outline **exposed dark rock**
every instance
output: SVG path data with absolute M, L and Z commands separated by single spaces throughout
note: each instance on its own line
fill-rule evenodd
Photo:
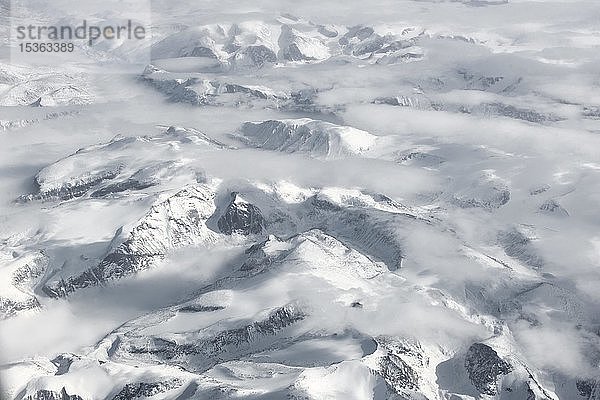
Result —
M 248 256 L 242 265 L 240 269 L 242 271 L 249 271 L 256 269 L 257 271 L 265 269 L 272 265 L 275 261 L 283 257 L 288 253 L 284 252 L 275 256 L 269 255 L 265 253 L 264 248 L 265 244 L 270 241 L 281 241 L 280 239 L 274 236 L 270 236 L 268 240 L 255 244 L 248 248 L 245 252 Z
M 208 305 L 210 306 L 196 305 L 188 305 L 183 307 L 182 307 L 178 310 L 181 312 L 211 312 L 221 310 L 225 308 L 226 307 L 220 306 L 214 306 Z
M 401 338 L 379 337 L 377 340 L 378 345 L 386 354 L 380 359 L 378 371 L 392 390 L 396 393 L 407 398 L 414 398 L 413 395 L 420 392 L 420 385 L 422 382 L 422 378 L 419 374 L 418 370 L 427 366 L 429 362 L 419 342 L 411 339 Z
M 134 399 L 151 397 L 157 394 L 181 387 L 183 383 L 180 379 L 174 378 L 174 379 L 158 382 L 152 382 L 150 383 L 142 382 L 126 384 L 118 394 L 114 396 L 112 400 L 132 400 Z
M 529 193 L 533 196 L 533 195 L 537 195 L 545 192 L 549 190 L 551 186 L 547 185 L 543 185 L 539 187 L 532 188 Z
M 192 57 L 206 57 L 213 58 L 217 59 L 217 55 L 216 55 L 214 50 L 215 49 L 204 46 L 196 46 L 188 53 L 185 55 Z
M 484 114 L 505 116 L 510 118 L 522 120 L 535 123 L 552 122 L 560 121 L 562 119 L 552 114 L 543 114 L 533 110 L 518 108 L 514 106 L 500 103 L 488 103 L 483 105 L 483 110 Z M 490 82 L 490 85 L 494 84 L 496 82 Z
M 264 45 L 252 45 L 242 49 L 237 53 L 236 57 L 240 56 L 244 59 L 248 59 L 255 66 L 259 68 L 268 63 L 275 63 L 277 60 L 277 56 L 275 52 L 270 48 Z
M 325 25 L 319 25 L 318 28 L 318 32 L 324 36 L 331 38 L 337 37 L 338 33 L 334 26 Z
M 107 196 L 107 195 L 117 193 L 123 192 L 129 190 L 142 190 L 155 185 L 157 183 L 147 182 L 141 182 L 134 179 L 130 178 L 124 181 L 108 185 L 91 193 L 91 197 L 95 197 L 95 198 Z
M 468 373 L 470 380 L 480 393 L 493 396 L 498 394 L 498 379 L 500 375 L 505 375 L 511 372 L 512 368 L 509 364 L 500 358 L 494 349 L 482 343 L 474 343 L 468 350 L 465 358 L 465 362 L 464 366 Z
M 175 103 L 187 103 L 198 106 L 199 105 L 208 105 L 214 103 L 214 96 L 207 94 L 200 93 L 184 84 L 182 84 L 176 87 L 175 87 L 171 95 L 168 100 Z
M 514 228 L 513 230 L 508 231 L 504 231 L 498 234 L 498 239 L 506 254 L 535 268 L 541 268 L 543 261 L 541 257 L 535 254 L 530 244 L 531 240 Z
M 540 206 L 539 209 L 540 211 L 553 214 L 555 215 L 568 216 L 569 214 L 560 204 L 559 202 L 553 199 L 549 199 Z
M 246 235 L 255 234 L 259 234 L 263 231 L 264 223 L 263 217 L 259 208 L 241 198 L 237 192 L 231 193 L 231 200 L 225 212 L 219 219 L 217 224 L 221 232 L 228 235 L 235 233 Z
M 415 151 L 407 153 L 402 154 L 398 160 L 399 163 L 407 165 L 413 165 L 421 167 L 435 167 L 445 162 L 443 158 L 436 155 L 431 154 L 423 152 Z
M 246 354 L 251 354 L 269 346 L 269 337 L 273 337 L 285 328 L 305 319 L 307 315 L 296 305 L 290 304 L 271 311 L 265 318 L 240 327 L 221 331 L 208 338 L 189 342 L 179 343 L 158 337 L 140 337 L 138 341 L 129 344 L 124 350 L 131 354 L 153 354 L 161 360 L 175 361 L 180 360 L 190 369 L 196 371 L 204 371 L 221 362 L 238 359 Z M 195 356 L 197 361 L 193 364 L 187 364 L 190 358 L 183 356 Z M 261 341 L 266 344 L 258 345 Z
M 108 253 L 97 266 L 83 272 L 79 275 L 45 285 L 42 290 L 51 297 L 63 297 L 78 289 L 96 285 L 121 278 L 149 268 L 164 258 L 170 250 L 211 239 L 215 233 L 206 228 L 205 222 L 214 212 L 213 192 L 208 188 L 200 185 L 183 189 L 164 201 L 156 204 L 149 211 L 132 229 L 125 239 Z M 115 235 L 114 241 L 119 241 L 123 230 L 119 229 Z
M 380 362 L 381 374 L 392 387 L 411 390 L 418 390 L 418 374 L 414 371 L 415 370 L 397 356 L 392 354 L 388 354 L 381 359 Z
M 68 372 L 71 365 L 73 361 L 73 357 L 67 354 L 62 354 L 50 361 L 58 368 L 55 374 L 56 375 L 62 375 Z
M 576 381 L 576 387 L 580 396 L 582 396 L 586 400 L 596 400 L 600 399 L 600 380 L 588 379 L 581 379 Z
M 0 319 L 9 318 L 20 312 L 35 309 L 41 306 L 36 297 L 31 297 L 23 301 L 17 301 L 4 297 L 0 296 Z
M 87 191 L 105 181 L 113 179 L 119 175 L 123 169 L 123 165 L 115 165 L 103 171 L 100 171 L 87 177 L 80 179 L 74 183 L 67 183 L 57 188 L 46 191 L 41 191 L 42 183 L 39 179 L 39 175 L 35 177 L 34 183 L 37 188 L 35 193 L 20 196 L 17 200 L 19 202 L 23 202 L 35 200 L 67 200 L 83 196 L 87 193 Z
M 354 26 L 349 28 L 347 33 L 343 37 L 338 40 L 341 45 L 347 45 L 350 43 L 351 39 L 355 38 L 362 41 L 371 36 L 374 32 L 373 28 L 369 27 L 358 26 Z
M 401 267 L 404 256 L 401 244 L 391 229 L 381 224 L 368 213 L 359 209 L 345 208 L 314 195 L 305 202 L 310 205 L 308 215 L 302 216 L 306 221 L 312 221 L 314 227 L 321 229 L 325 232 L 331 232 L 337 239 L 350 241 L 355 249 L 367 253 L 374 254 L 385 263 L 390 270 L 395 270 Z
M 251 96 L 266 100 L 269 99 L 286 99 L 282 96 L 274 95 L 263 90 L 258 89 L 237 84 L 226 83 L 222 85 L 225 93 L 242 93 L 247 94 Z
M 411 107 L 419 109 L 427 109 L 431 107 L 431 103 L 426 97 L 421 95 L 417 96 L 403 96 L 396 96 L 378 97 L 373 100 L 373 104 L 385 104 L 395 106 L 407 107 Z
M 0 294 L 0 319 L 12 317 L 21 312 L 40 308 L 41 306 L 37 298 L 33 293 L 36 286 L 46 271 L 49 263 L 48 258 L 42 253 L 36 253 L 33 257 L 27 258 L 23 265 L 14 270 L 7 284 L 12 284 L 12 286 L 26 296 L 11 297 L 7 292 L 5 295 Z M 18 253 L 13 253 L 13 257 L 18 257 Z
M 510 189 L 502 182 L 485 177 L 473 182 L 470 187 L 463 187 L 453 195 L 452 202 L 462 208 L 475 208 L 496 209 L 501 207 L 509 202 L 511 197 Z
M 72 395 L 68 394 L 64 386 L 61 391 L 57 392 L 43 389 L 37 391 L 33 396 L 29 396 L 24 400 L 84 400 L 83 398 L 77 395 Z
M 40 107 L 44 106 L 42 104 L 42 99 L 41 97 L 39 98 L 34 102 L 29 105 L 32 107 Z
M 587 118 L 600 118 L 600 107 L 596 106 L 585 106 L 583 110 L 583 116 Z

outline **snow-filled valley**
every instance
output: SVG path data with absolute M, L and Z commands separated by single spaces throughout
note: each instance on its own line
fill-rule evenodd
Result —
M 600 400 L 600 5 L 594 0 L 427 0 L 215 2 L 175 0 L 151 3 L 152 37 L 148 44 L 100 43 L 85 53 L 92 62 L 42 66 L 13 61 L 8 37 L 0 43 L 0 386 L 1 400 L 371 399 L 440 400 Z M 16 20 L 75 21 L 87 18 L 84 3 L 34 1 L 35 9 L 0 0 L 2 32 Z M 93 19 L 108 21 L 118 17 L 113 9 Z

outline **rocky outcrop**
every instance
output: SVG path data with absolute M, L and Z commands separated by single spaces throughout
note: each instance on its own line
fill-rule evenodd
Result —
M 83 196 L 90 189 L 105 181 L 113 179 L 119 175 L 123 168 L 123 165 L 118 163 L 113 165 L 107 165 L 104 169 L 92 172 L 88 174 L 84 174 L 76 179 L 66 182 L 62 185 L 46 189 L 46 184 L 45 177 L 39 174 L 34 178 L 34 183 L 36 187 L 36 193 L 19 196 L 18 201 L 47 200 L 68 200 Z
M 306 35 L 284 24 L 279 40 L 279 43 L 282 53 L 284 59 L 291 61 L 320 61 L 330 57 L 329 49 L 319 38 Z
M 549 199 L 539 206 L 539 210 L 544 213 L 553 215 L 558 216 L 570 216 L 566 209 L 563 208 L 557 200 L 553 199 Z
M 131 338 L 119 345 L 119 357 L 125 356 L 130 357 L 151 355 L 162 362 L 168 362 L 181 365 L 190 371 L 203 372 L 219 363 L 238 359 L 248 354 L 252 354 L 267 349 L 277 339 L 277 335 L 283 330 L 306 318 L 307 314 L 294 303 L 272 310 L 263 318 L 248 324 L 237 327 L 216 332 L 209 328 L 205 329 L 205 334 L 194 340 L 189 340 L 182 336 L 178 341 L 157 337 L 147 337 L 143 336 Z
M 510 365 L 499 357 L 495 350 L 485 344 L 479 343 L 475 343 L 469 347 L 466 354 L 464 366 L 468 373 L 469 378 L 471 382 L 480 393 L 493 396 L 498 394 L 498 381 L 501 376 L 510 373 L 512 369 Z
M 217 234 L 209 229 L 205 223 L 215 210 L 213 189 L 206 185 L 199 185 L 185 188 L 165 200 L 154 205 L 146 215 L 142 218 L 127 232 L 120 229 L 113 240 L 113 247 L 97 266 L 77 276 L 59 280 L 52 283 L 47 283 L 43 290 L 52 297 L 62 297 L 78 289 L 121 278 L 149 268 L 164 258 L 169 251 L 186 246 L 203 243 L 207 244 L 215 241 Z
M 161 180 L 171 175 L 180 165 L 175 161 L 166 161 L 157 164 L 144 167 L 136 171 L 129 177 L 121 181 L 109 184 L 94 191 L 89 195 L 92 197 L 103 197 L 128 191 L 142 190 L 159 184 Z
M 395 270 L 401 267 L 403 256 L 402 245 L 392 226 L 391 220 L 410 218 L 382 213 L 376 211 L 357 208 L 343 207 L 320 196 L 316 195 L 307 200 L 305 214 L 300 214 L 303 221 L 330 233 L 341 240 L 346 241 L 360 251 L 375 257 L 385 263 L 390 270 Z
M 22 300 L 15 300 L 5 297 L 0 297 L 0 319 L 4 319 L 15 315 L 22 312 L 36 309 L 40 307 L 40 304 L 37 298 L 33 296 Z
M 78 357 L 71 354 L 61 354 L 50 361 L 56 366 L 56 370 L 55 375 L 62 375 L 68 373 L 69 370 L 74 360 L 78 358 Z
M 271 120 L 260 122 L 246 122 L 241 126 L 239 139 L 254 147 L 291 153 L 297 152 L 306 153 L 314 157 L 331 158 L 338 158 L 362 155 L 375 145 L 376 137 L 367 132 L 347 126 L 338 125 L 318 120 L 304 119 L 276 120 Z
M 241 49 L 233 56 L 233 62 L 238 68 L 242 67 L 251 67 L 249 66 L 260 68 L 269 63 L 275 63 L 277 60 L 277 56 L 273 48 L 264 44 L 259 44 L 255 45 L 251 45 Z
M 486 103 L 481 106 L 482 110 L 480 111 L 485 115 L 491 115 L 495 116 L 498 115 L 511 118 L 536 123 L 554 122 L 562 120 L 561 118 L 552 114 L 544 114 L 533 110 L 515 107 L 516 106 L 500 103 Z
M 488 209 L 496 209 L 501 207 L 510 201 L 511 194 L 508 185 L 502 180 L 496 176 L 490 171 L 483 171 L 485 172 L 472 177 L 470 181 L 461 181 L 460 188 L 453 193 L 451 202 L 462 208 L 472 208 L 474 207 Z
M 414 166 L 423 167 L 434 168 L 439 166 L 447 160 L 439 156 L 425 152 L 419 151 L 408 151 L 398 155 L 397 162 L 404 165 L 410 165 Z
M 238 94 L 245 95 L 247 101 L 256 100 L 260 100 L 272 102 L 276 105 L 278 101 L 285 101 L 289 99 L 288 95 L 271 89 L 265 86 L 241 84 L 240 83 L 216 80 L 211 80 L 195 78 L 182 79 L 178 78 L 169 78 L 169 74 L 164 71 L 158 72 L 152 70 L 141 75 L 139 79 L 150 85 L 162 93 L 167 96 L 168 101 L 178 103 L 188 103 L 196 106 L 217 105 L 226 105 L 228 101 L 223 95 L 228 94 Z M 232 100 L 232 105 L 242 100 Z
M 576 386 L 578 393 L 583 399 L 588 400 L 600 400 L 600 379 L 581 379 L 576 381 Z
M 339 39 L 339 44 L 341 45 L 344 52 L 355 56 L 359 56 L 374 52 L 382 48 L 384 44 L 384 38 L 375 32 L 373 28 L 366 26 L 354 26 L 348 28 L 348 32 Z
M 3 286 L 0 296 L 0 319 L 11 317 L 23 312 L 33 310 L 39 308 L 40 304 L 34 292 L 35 288 L 39 283 L 48 268 L 49 262 L 48 257 L 44 254 L 40 252 L 34 252 L 32 253 L 27 253 L 13 260 L 6 260 L 3 266 L 0 270 L 0 277 Z
M 180 379 L 175 378 L 173 379 L 156 382 L 145 382 L 129 383 L 124 386 L 119 393 L 112 398 L 112 400 L 131 400 L 151 397 L 161 393 L 164 393 L 180 387 L 184 384 Z
M 375 338 L 377 349 L 372 355 L 363 358 L 363 362 L 371 368 L 375 374 L 383 378 L 389 390 L 400 398 L 413 400 L 438 399 L 438 389 L 429 356 L 434 356 L 436 351 L 428 347 L 424 347 L 420 342 L 414 339 L 388 336 L 380 336 Z
M 419 388 L 419 376 L 415 370 L 401 358 L 397 354 L 389 353 L 381 359 L 379 365 L 381 374 L 389 385 L 394 388 L 397 393 L 401 393 L 406 390 L 411 391 L 417 391 Z
M 172 148 L 171 144 L 175 142 L 208 150 L 227 147 L 221 143 L 192 128 L 170 127 L 164 133 L 155 136 L 115 137 L 111 141 L 86 147 L 41 169 L 34 178 L 35 189 L 33 193 L 20 196 L 18 201 L 45 200 L 68 200 L 85 196 L 89 193 L 93 197 L 102 197 L 127 191 L 142 190 L 158 184 L 175 175 L 185 163 Z M 150 152 L 154 154 L 154 158 L 144 157 Z
M 516 259 L 532 267 L 537 269 L 541 268 L 543 264 L 543 260 L 534 250 L 531 245 L 531 239 L 515 228 L 510 230 L 501 232 L 498 235 L 498 240 L 507 255 Z
M 28 396 L 23 400 L 85 400 L 78 395 L 72 394 L 68 394 L 65 388 L 63 387 L 60 392 L 57 392 L 49 390 L 42 389 L 37 391 L 34 395 Z
M 244 235 L 259 234 L 263 231 L 265 222 L 259 208 L 243 199 L 237 192 L 231 193 L 231 200 L 224 213 L 217 222 L 220 232 L 229 235 L 235 233 Z

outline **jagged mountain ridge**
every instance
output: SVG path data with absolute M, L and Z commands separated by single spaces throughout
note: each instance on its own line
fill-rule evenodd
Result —
M 268 239 L 249 248 L 246 261 L 231 275 L 220 278 L 200 292 L 199 298 L 149 317 L 151 327 L 182 315 L 211 314 L 215 321 L 204 330 L 147 336 L 125 331 L 141 322 L 142 330 L 149 329 L 144 319 L 130 322 L 112 336 L 108 358 L 115 363 L 171 364 L 201 376 L 229 362 L 253 362 L 252 358 L 269 359 L 265 352 L 304 346 L 305 341 L 323 340 L 324 333 L 310 327 L 314 306 L 306 305 L 307 295 L 274 303 L 253 313 L 219 319 L 218 314 L 228 315 L 236 291 L 253 281 L 261 282 L 265 276 L 281 279 L 279 264 L 303 268 L 320 283 L 356 293 L 354 299 L 341 295 L 337 300 L 356 313 L 374 307 L 366 299 L 377 294 L 386 284 L 379 283 L 377 288 L 365 289 L 384 276 L 402 282 L 394 271 L 400 269 L 405 257 L 421 257 L 406 250 L 406 235 L 416 227 L 454 237 L 435 212 L 405 206 L 385 196 L 340 188 L 308 189 L 285 183 L 266 184 L 261 182 L 229 183 L 205 176 L 194 163 L 189 164 L 196 181 L 179 190 L 168 189 L 175 183 L 161 175 L 148 187 L 126 187 L 122 192 L 116 183 L 107 183 L 102 179 L 83 179 L 71 174 L 69 157 L 38 173 L 40 193 L 73 193 L 72 186 L 79 195 L 65 197 L 72 201 L 138 191 L 145 196 L 158 198 L 142 218 L 117 231 L 106 253 L 93 268 L 70 275 L 55 275 L 43 282 L 43 292 L 52 297 L 62 297 L 90 286 L 111 283 L 159 265 L 178 248 L 216 246 L 220 243 L 249 245 L 262 237 Z M 465 370 L 462 376 L 469 393 L 502 397 L 504 393 L 532 393 L 540 398 L 554 399 L 556 395 L 531 373 L 523 362 L 505 361 L 488 345 L 473 344 L 464 354 L 454 347 L 439 351 L 427 344 L 394 345 L 409 339 L 401 337 L 387 339 L 371 336 L 371 343 L 378 343 L 378 353 L 363 353 L 361 360 L 337 360 L 341 367 L 374 372 L 376 378 L 368 384 L 392 399 L 395 395 L 418 399 L 426 392 L 434 399 L 440 391 L 461 393 L 465 390 L 438 380 L 445 370 L 438 366 L 453 359 Z M 119 139 L 81 151 L 70 157 L 99 160 L 100 171 L 116 164 L 113 160 L 131 152 L 131 143 L 168 148 L 175 141 L 179 152 L 189 147 L 195 151 L 236 151 L 193 130 L 171 127 L 162 136 Z M 491 258 L 495 267 L 503 270 L 509 285 L 522 280 L 524 284 L 543 279 L 535 272 L 545 262 L 531 255 L 527 238 L 516 231 L 499 233 L 496 246 L 519 265 L 517 270 L 505 262 L 472 250 L 464 260 Z M 298 373 L 291 393 L 310 393 L 314 388 L 306 383 L 336 366 L 326 363 Z M 118 175 L 122 186 L 144 171 L 173 162 L 153 159 L 150 166 L 144 167 L 140 160 L 121 166 Z M 484 296 L 460 299 L 474 309 L 460 311 L 476 321 L 478 309 L 487 314 L 496 305 Z M 42 389 L 31 393 L 32 398 L 48 396 L 80 396 L 64 386 L 58 389 Z M 122 395 L 161 384 L 142 381 L 113 389 Z M 329 143 L 317 141 L 307 155 L 329 154 Z M 507 322 L 485 323 L 493 337 L 505 337 L 496 330 Z M 264 129 L 260 132 L 268 140 L 281 139 L 277 129 Z M 352 266 L 354 276 L 337 275 L 338 264 Z M 198 394 L 211 388 L 195 381 L 186 387 Z M 532 298 L 520 297 L 525 305 L 547 296 L 542 290 Z M 225 296 L 224 302 L 206 302 L 202 296 Z M 104 153 L 107 146 L 117 146 L 111 158 L 96 156 Z M 29 196 L 28 201 L 39 199 L 52 200 L 52 195 Z M 322 122 L 325 129 L 352 129 Z M 425 301 L 434 304 L 438 301 L 425 291 Z M 294 139 L 295 125 L 283 135 Z M 309 123 L 321 129 L 313 120 L 299 120 L 300 124 Z M 367 338 L 371 335 L 359 332 L 350 336 Z M 505 318 L 520 318 L 518 314 L 504 313 Z M 49 181 L 55 189 L 41 190 Z M 468 292 L 480 290 L 485 293 L 486 288 L 473 287 Z M 444 303 L 450 312 L 459 311 Z M 267 127 L 279 122 L 266 121 Z M 84 178 L 94 174 L 84 171 Z M 150 186 L 153 193 L 143 193 Z M 358 130 L 360 136 L 370 134 Z M 273 150 L 285 150 L 276 145 Z
M 101 341 L 96 349 L 85 357 L 91 360 L 98 358 L 109 364 L 116 363 L 150 365 L 173 364 L 195 374 L 177 374 L 169 380 L 178 385 L 163 385 L 159 382 L 127 385 L 109 390 L 122 396 L 134 387 L 176 389 L 191 388 L 200 398 L 212 389 L 220 369 L 243 363 L 261 368 L 261 360 L 269 360 L 273 368 L 296 370 L 287 387 L 280 387 L 287 392 L 319 399 L 309 382 L 329 370 L 355 365 L 348 373 L 357 369 L 371 372 L 370 384 L 387 394 L 384 398 L 402 397 L 420 400 L 425 393 L 430 399 L 442 399 L 439 393 L 447 391 L 448 387 L 438 386 L 436 365 L 449 356 L 443 351 L 409 338 L 379 337 L 372 338 L 354 330 L 336 333 L 337 324 L 333 321 L 326 323 L 310 290 L 298 292 L 301 297 L 282 299 L 275 293 L 270 296 L 271 307 L 256 303 L 257 314 L 248 319 L 254 312 L 242 306 L 244 297 L 258 291 L 265 293 L 270 281 L 283 279 L 291 285 L 311 276 L 323 281 L 339 307 L 346 307 L 354 313 L 376 312 L 377 308 L 371 301 L 377 301 L 376 292 L 369 288 L 390 284 L 390 272 L 320 231 L 312 230 L 284 241 L 273 237 L 248 251 L 248 260 L 235 272 L 235 277 L 224 279 L 203 289 L 196 298 L 126 324 Z M 465 375 L 479 392 L 485 395 L 496 395 L 497 376 L 510 373 L 513 369 L 489 345 L 474 343 L 463 358 Z M 321 354 L 322 361 L 304 361 L 303 346 L 332 339 L 345 346 L 355 346 L 359 359 L 342 359 L 332 364 L 327 355 Z M 530 384 L 526 375 L 505 387 L 536 393 L 552 393 L 543 388 Z M 93 364 L 75 362 L 62 375 L 68 383 L 70 375 L 80 369 L 99 368 Z M 244 396 L 251 394 L 240 387 L 220 380 L 219 386 L 228 388 L 226 393 Z M 179 319 L 179 333 L 170 333 L 168 326 Z M 46 389 L 29 394 L 32 399 L 52 392 Z M 195 322 L 195 314 L 208 325 L 200 330 Z M 349 287 L 359 296 L 360 302 L 346 294 Z M 203 304 L 204 308 L 189 308 L 191 304 Z M 181 329 L 189 323 L 189 332 Z M 157 332 L 147 336 L 148 331 Z M 192 380 L 182 385 L 185 379 Z

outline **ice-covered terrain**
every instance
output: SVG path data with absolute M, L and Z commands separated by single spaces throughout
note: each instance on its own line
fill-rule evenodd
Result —
M 19 400 L 351 399 L 460 400 L 600 400 L 600 8 L 596 0 L 437 0 L 198 2 L 176 0 L 151 3 L 152 31 L 150 43 L 100 43 L 85 54 L 97 64 L 31 65 L 9 59 L 10 41 L 0 44 L 0 398 Z M 75 21 L 90 17 L 80 3 L 38 1 L 33 9 L 0 0 L 2 32 L 17 21 Z M 93 14 L 93 21 L 110 21 L 122 17 L 114 10 Z M 149 54 L 149 64 L 110 63 L 113 59 L 138 60 Z

